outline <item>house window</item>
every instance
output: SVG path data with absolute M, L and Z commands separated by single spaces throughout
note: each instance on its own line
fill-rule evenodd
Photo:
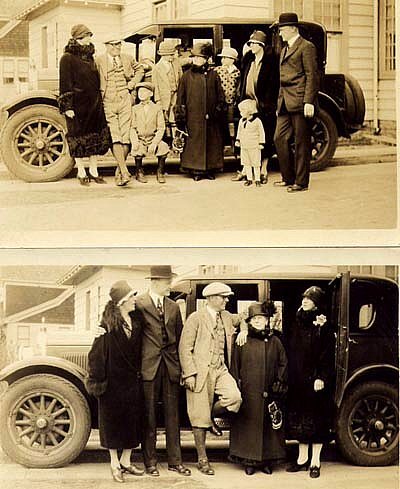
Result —
M 395 35 L 395 0 L 381 0 L 379 3 L 379 33 L 380 55 L 380 73 L 383 78 L 394 78 L 396 66 L 395 59 L 395 46 L 396 42 Z
M 313 17 L 316 22 L 319 22 L 325 26 L 327 30 L 333 31 L 337 31 L 342 30 L 342 9 L 341 0 L 314 0 L 313 5 L 314 9 L 313 13 Z
M 3 82 L 5 85 L 14 83 L 15 73 L 15 67 L 14 60 L 12 59 L 5 59 L 3 62 Z
M 85 299 L 85 330 L 89 331 L 90 330 L 91 322 L 91 294 L 90 290 L 86 292 Z
M 303 16 L 303 0 L 275 0 L 274 5 L 274 13 L 277 18 L 283 12 L 295 12 L 301 19 Z
M 48 68 L 48 31 L 47 26 L 43 26 L 41 30 L 41 64 L 42 68 Z
M 158 22 L 167 19 L 168 15 L 167 13 L 168 9 L 167 0 L 161 0 L 157 1 L 153 1 L 153 8 L 152 12 L 153 22 L 157 23 Z
M 98 286 L 97 289 L 97 321 L 100 322 L 102 314 L 101 305 L 101 286 Z
M 30 327 L 28 326 L 18 326 L 17 333 L 17 340 L 18 346 L 22 346 L 26 347 L 30 345 Z
M 28 60 L 18 60 L 18 80 L 20 83 L 24 83 L 28 82 L 28 77 L 29 65 Z

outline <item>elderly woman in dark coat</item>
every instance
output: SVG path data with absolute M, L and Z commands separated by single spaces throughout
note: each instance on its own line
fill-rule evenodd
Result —
M 269 321 L 274 312 L 274 303 L 261 304 L 255 303 L 249 306 L 248 329 L 247 342 L 242 346 L 234 345 L 231 366 L 231 373 L 236 380 L 241 391 L 243 402 L 238 414 L 233 418 L 230 434 L 230 460 L 242 464 L 247 475 L 252 475 L 258 466 L 266 474 L 272 474 L 271 462 L 285 458 L 285 442 L 282 424 L 281 399 L 286 389 L 287 377 L 287 359 L 285 351 L 280 339 L 271 332 Z
M 71 37 L 60 60 L 60 95 L 58 99 L 60 112 L 66 116 L 67 128 L 67 140 L 71 157 L 75 158 L 78 169 L 78 179 L 81 185 L 88 186 L 91 179 L 97 183 L 107 183 L 98 175 L 96 155 L 104 155 L 111 146 L 111 139 L 104 113 L 100 90 L 100 84 L 99 75 L 93 58 L 94 46 L 91 42 L 92 32 L 85 26 L 80 24 L 72 27 L 71 32 Z M 89 177 L 86 173 L 84 158 L 89 158 Z
M 111 471 L 113 479 L 117 482 L 124 482 L 122 473 L 130 473 L 134 475 L 143 475 L 144 471 L 131 464 L 131 451 L 141 443 L 142 439 L 143 409 L 144 405 L 141 376 L 141 348 L 142 320 L 141 313 L 135 309 L 136 293 L 126 281 L 118 281 L 112 287 L 110 293 L 111 300 L 107 304 L 104 311 L 100 327 L 102 331 L 95 340 L 89 354 L 87 390 L 98 398 L 100 441 L 102 446 L 109 449 L 111 460 Z M 122 456 L 118 459 L 118 451 L 122 448 Z
M 214 180 L 216 171 L 223 170 L 223 154 L 224 146 L 223 135 L 225 103 L 225 98 L 218 74 L 208 65 L 208 60 L 213 54 L 212 44 L 208 43 L 197 43 L 192 50 L 192 65 L 183 75 L 179 83 L 175 110 L 176 118 L 176 124 L 179 129 L 188 133 L 188 138 L 181 156 L 181 167 L 190 173 L 196 182 L 204 178 Z
M 299 452 L 297 461 L 288 468 L 287 472 L 296 472 L 310 468 L 310 477 L 317 478 L 320 474 L 320 454 L 323 443 L 330 440 L 330 424 L 333 405 L 332 398 L 334 375 L 335 338 L 321 309 L 324 293 L 320 287 L 312 286 L 304 292 L 301 306 L 297 311 L 295 324 L 288 336 L 289 379 L 288 402 L 288 436 L 299 441 Z M 309 444 L 312 448 L 312 458 L 310 464 L 308 458 Z

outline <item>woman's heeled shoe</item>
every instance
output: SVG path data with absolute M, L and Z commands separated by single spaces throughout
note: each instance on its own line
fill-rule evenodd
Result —
M 105 184 L 107 183 L 103 177 L 99 176 L 94 176 L 90 174 L 90 171 L 89 173 L 89 177 L 88 175 L 89 181 L 93 181 L 98 184 Z
M 90 186 L 90 178 L 86 176 L 84 177 L 77 177 L 80 184 L 80 185 L 85 186 Z
M 309 474 L 311 478 L 319 478 L 320 476 L 320 467 L 315 466 L 311 466 L 313 467 L 310 467 L 310 472 Z
M 291 464 L 286 470 L 286 472 L 292 472 L 307 471 L 309 467 L 309 463 L 308 461 L 303 464 L 299 464 L 296 462 Z
M 116 468 L 111 467 L 111 471 L 112 477 L 114 481 L 120 483 L 124 483 L 124 481 L 121 468 L 120 467 L 116 467 Z

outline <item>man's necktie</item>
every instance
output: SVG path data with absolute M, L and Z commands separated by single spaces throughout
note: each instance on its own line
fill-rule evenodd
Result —
M 118 56 L 114 56 L 113 59 L 113 68 L 118 69 L 120 65 L 119 61 L 119 57 Z
M 168 342 L 168 334 L 165 325 L 165 319 L 163 307 L 163 306 L 161 301 L 159 297 L 157 301 L 157 307 L 156 305 L 159 314 L 161 325 L 162 340 L 163 344 L 167 344 Z

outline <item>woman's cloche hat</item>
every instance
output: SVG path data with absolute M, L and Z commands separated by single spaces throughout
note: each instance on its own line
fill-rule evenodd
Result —
M 320 305 L 324 298 L 325 293 L 320 287 L 316 286 L 312 286 L 308 288 L 307 288 L 303 294 L 303 297 L 310 298 L 308 299 L 312 300 L 317 307 L 320 306 Z
M 161 56 L 167 55 L 171 55 L 175 54 L 176 50 L 177 44 L 171 41 L 162 41 L 159 46 L 158 50 L 158 54 Z
M 297 26 L 298 24 L 298 17 L 296 13 L 292 12 L 288 12 L 284 13 L 281 13 L 279 17 L 278 25 L 279 27 L 291 25 L 293 26 Z
M 128 299 L 131 295 L 137 295 L 137 291 L 132 288 L 126 280 L 121 280 L 114 283 L 111 288 L 109 294 L 112 301 L 118 305 L 120 305 Z
M 146 279 L 169 279 L 173 278 L 177 276 L 177 274 L 172 272 L 172 269 L 170 265 L 158 265 L 156 266 L 152 266 L 150 269 L 150 276 L 146 277 Z M 136 86 L 137 88 L 140 83 Z
M 264 32 L 259 30 L 255 30 L 251 35 L 248 41 L 247 40 L 247 45 L 249 45 L 251 43 L 256 43 L 265 46 L 267 41 L 267 37 L 265 33 Z
M 211 43 L 205 42 L 207 43 L 201 42 L 194 44 L 190 54 L 193 56 L 198 56 L 203 57 L 207 59 L 211 57 L 213 54 L 213 48 Z
M 246 320 L 246 323 L 250 321 L 252 317 L 260 315 L 267 317 L 271 317 L 271 312 L 266 309 L 265 304 L 266 303 L 257 302 L 251 303 L 248 309 L 248 316 Z
M 231 58 L 237 60 L 238 58 L 238 53 L 236 49 L 229 47 L 224 47 L 221 52 L 216 56 L 221 57 Z
M 87 36 L 92 36 L 93 34 L 91 30 L 86 26 L 82 24 L 76 24 L 78 25 L 74 25 L 71 29 L 71 37 L 76 40 L 77 39 L 81 39 L 86 37 Z

